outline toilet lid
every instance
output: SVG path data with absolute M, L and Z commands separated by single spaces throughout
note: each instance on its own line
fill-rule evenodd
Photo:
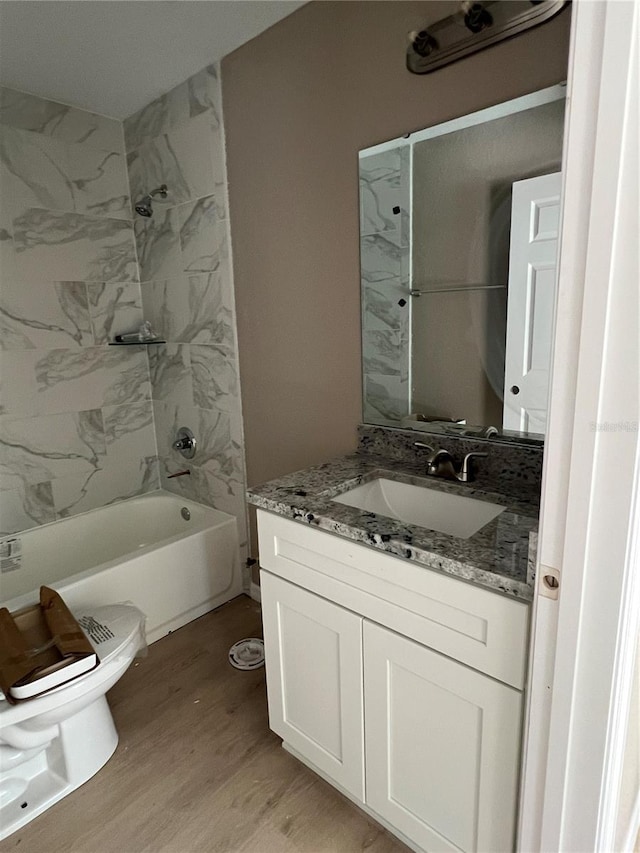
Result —
M 144 644 L 144 626 L 145 616 L 139 609 L 132 605 L 122 604 L 115 604 L 83 610 L 74 614 L 79 624 L 96 651 L 101 664 L 105 664 L 115 657 L 132 639 L 138 632 L 141 636 L 141 644 Z
M 146 617 L 139 609 L 132 605 L 124 604 L 116 604 L 88 609 L 74 614 L 83 631 L 97 652 L 99 662 L 98 666 L 107 663 L 118 655 L 137 634 L 139 635 L 139 649 L 145 645 L 144 625 Z M 47 691 L 51 693 L 63 688 L 67 685 L 64 683 Z M 0 703 L 5 707 L 6 698 L 0 689 Z

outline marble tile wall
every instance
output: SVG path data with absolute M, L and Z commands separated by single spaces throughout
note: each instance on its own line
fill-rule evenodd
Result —
M 166 201 L 156 201 L 152 218 L 135 218 L 135 235 L 141 275 L 143 313 L 167 344 L 150 348 L 150 374 L 162 487 L 235 515 L 245 556 L 247 539 L 243 437 L 238 375 L 238 361 L 231 268 L 220 86 L 217 67 L 208 67 L 124 121 L 128 168 L 132 197 L 139 198 L 164 182 L 170 191 Z M 189 426 L 198 441 L 195 459 L 188 461 L 171 448 L 179 426 Z M 191 474 L 170 480 L 167 475 L 186 470 Z
M 2 363 L 0 417 L 0 532 L 14 533 L 159 487 L 159 479 L 147 354 L 143 349 L 107 347 L 114 334 L 135 328 L 142 320 L 142 304 L 121 122 L 5 88 L 0 88 L 0 342 Z
M 408 293 L 410 285 L 410 151 L 408 146 L 366 156 L 359 161 L 361 266 L 363 374 L 363 417 L 366 422 L 378 424 L 396 424 L 410 412 L 410 319 L 411 305 Z

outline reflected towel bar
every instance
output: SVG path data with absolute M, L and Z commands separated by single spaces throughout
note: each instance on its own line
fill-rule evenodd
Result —
M 416 297 L 433 293 L 459 292 L 464 291 L 489 290 L 506 289 L 507 285 L 503 284 L 492 285 L 490 284 L 472 284 L 468 285 L 464 285 L 436 288 L 425 290 L 415 289 L 409 290 L 409 296 Z

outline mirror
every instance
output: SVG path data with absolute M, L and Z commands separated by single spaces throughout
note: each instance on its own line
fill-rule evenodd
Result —
M 542 441 L 545 433 L 559 221 L 565 86 L 556 86 L 359 152 L 363 373 L 363 420 L 368 423 L 513 440 Z

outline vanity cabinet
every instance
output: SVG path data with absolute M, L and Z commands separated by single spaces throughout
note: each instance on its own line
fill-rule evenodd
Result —
M 522 698 L 519 692 L 376 624 L 364 621 L 364 669 L 366 737 L 366 802 L 371 809 L 426 851 L 508 851 L 513 849 L 519 760 Z
M 362 618 L 338 606 L 287 582 L 263 572 L 261 579 L 261 591 L 266 659 L 270 726 L 287 743 L 358 800 L 364 801 L 364 766 Z
M 258 518 L 262 570 L 261 581 L 270 725 L 290 751 L 309 764 L 417 851 L 508 851 L 514 848 L 528 617 L 528 605 L 299 524 L 260 510 Z

